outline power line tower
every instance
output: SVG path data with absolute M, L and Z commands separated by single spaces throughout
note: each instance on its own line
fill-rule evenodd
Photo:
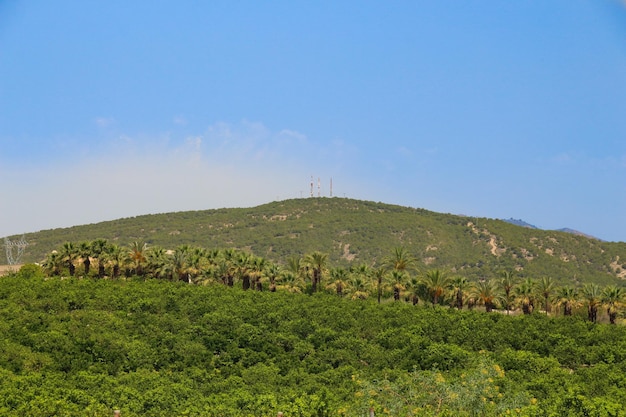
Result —
M 8 237 L 3 238 L 5 242 L 4 244 L 6 251 L 6 255 L 7 261 L 9 265 L 16 265 L 20 263 L 21 259 L 26 247 L 29 245 L 22 234 L 22 237 L 17 241 L 12 241 L 8 239 Z M 16 249 L 16 253 L 14 257 L 13 251 L 14 247 Z

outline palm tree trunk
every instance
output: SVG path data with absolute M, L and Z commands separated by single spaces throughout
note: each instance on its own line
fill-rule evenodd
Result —
M 250 283 L 250 277 L 246 274 L 245 273 L 242 277 L 242 286 L 243 290 L 247 290 L 250 289 L 251 284 Z
M 572 306 L 568 303 L 567 302 L 564 306 L 564 316 L 571 316 L 572 314 Z
M 319 277 L 320 273 L 318 269 L 313 269 L 312 286 L 312 291 L 313 293 L 317 292 L 318 285 L 319 281 Z
M 588 308 L 588 320 L 592 322 L 592 323 L 596 323 L 597 319 L 597 307 L 593 305 L 589 305 Z

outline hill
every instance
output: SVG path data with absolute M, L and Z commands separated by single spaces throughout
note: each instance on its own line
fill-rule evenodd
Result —
M 521 277 L 552 276 L 556 281 L 575 284 L 589 281 L 605 284 L 622 282 L 626 275 L 626 244 L 601 241 L 560 231 L 548 231 L 518 226 L 501 220 L 444 214 L 416 208 L 342 198 L 308 198 L 274 202 L 251 208 L 234 208 L 145 215 L 87 225 L 29 233 L 24 236 L 29 243 L 23 262 L 37 262 L 66 241 L 80 242 L 102 238 L 123 245 L 139 240 L 169 249 L 184 244 L 210 248 L 232 247 L 245 250 L 278 262 L 284 262 L 289 256 L 300 256 L 317 250 L 327 253 L 331 264 L 372 263 L 379 262 L 395 248 L 402 246 L 418 258 L 422 269 L 441 268 L 472 279 L 490 278 L 503 269 L 515 269 Z
M 524 221 L 525 220 L 517 219 L 510 218 L 508 219 L 502 219 L 507 222 L 515 225 L 529 228 L 534 229 L 538 229 L 537 227 L 531 224 Z

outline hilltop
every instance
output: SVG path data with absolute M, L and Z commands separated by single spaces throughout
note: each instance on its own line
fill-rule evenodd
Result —
M 239 248 L 284 264 L 289 256 L 300 256 L 317 250 L 327 253 L 331 264 L 378 263 L 396 247 L 404 247 L 419 259 L 421 269 L 442 268 L 472 279 L 490 278 L 503 268 L 515 269 L 520 276 L 538 277 L 549 276 L 560 282 L 576 284 L 589 281 L 605 284 L 621 282 L 626 276 L 626 244 L 602 241 L 561 231 L 549 231 L 519 226 L 503 220 L 453 215 L 382 203 L 342 198 L 307 198 L 278 201 L 250 208 L 233 208 L 144 215 L 93 224 L 29 233 L 24 236 L 30 244 L 24 255 L 23 262 L 37 262 L 66 241 L 79 242 L 102 238 L 123 245 L 139 240 L 168 249 L 184 244 L 210 248 Z

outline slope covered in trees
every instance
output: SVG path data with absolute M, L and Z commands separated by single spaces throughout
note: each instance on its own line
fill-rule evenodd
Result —
M 282 264 L 236 249 L 207 249 L 185 245 L 168 250 L 139 241 L 132 242 L 129 246 L 120 246 L 101 239 L 89 242 L 66 242 L 57 250 L 51 251 L 41 265 L 27 264 L 20 269 L 20 274 L 46 275 L 50 277 L 71 276 L 106 278 L 139 277 L 199 284 L 220 283 L 230 287 L 239 286 L 244 290 L 302 292 L 310 294 L 326 291 L 342 297 L 364 299 L 375 297 L 380 304 L 382 299 L 405 300 L 415 304 L 447 305 L 459 309 L 481 306 L 487 313 L 499 308 L 509 314 L 516 311 L 529 314 L 536 310 L 549 314 L 582 315 L 585 308 L 588 320 L 594 323 L 603 318 L 613 324 L 623 315 L 623 308 L 626 303 L 626 290 L 623 286 L 588 283 L 581 285 L 560 285 L 548 275 L 540 278 L 520 277 L 518 272 L 505 269 L 498 271 L 498 277 L 473 281 L 460 274 L 435 268 L 422 270 L 417 258 L 404 247 L 396 248 L 378 263 L 355 263 L 347 267 L 331 265 L 327 254 L 315 251 L 302 257 L 291 256 Z
M 0 413 L 8 415 L 78 415 L 111 416 L 113 409 L 121 409 L 125 417 L 144 415 L 245 416 L 271 416 L 282 410 L 286 416 L 359 416 L 372 406 L 377 415 L 427 416 L 431 415 L 616 416 L 626 412 L 626 327 L 595 324 L 577 317 L 555 317 L 542 314 L 512 315 L 461 310 L 426 303 L 386 302 L 378 304 L 375 298 L 353 300 L 324 292 L 309 295 L 279 291 L 248 291 L 222 284 L 190 285 L 186 282 L 148 279 L 42 278 L 38 268 L 31 266 L 0 280 L 1 372 Z
M 319 251 L 325 253 L 332 264 L 347 267 L 355 263 L 377 263 L 395 247 L 404 247 L 415 256 L 422 267 L 448 270 L 474 280 L 495 277 L 501 269 L 515 270 L 523 277 L 537 279 L 548 275 L 558 282 L 574 285 L 591 282 L 603 285 L 620 283 L 626 275 L 626 244 L 606 242 L 561 232 L 529 229 L 498 220 L 459 216 L 379 203 L 338 198 L 310 198 L 275 202 L 252 208 L 226 209 L 147 215 L 88 225 L 30 233 L 25 236 L 30 243 L 24 258 L 24 262 L 40 262 L 51 251 L 67 241 L 78 242 L 102 238 L 122 246 L 141 240 L 149 245 L 171 250 L 182 244 L 208 248 L 238 248 L 281 264 L 290 257 Z

